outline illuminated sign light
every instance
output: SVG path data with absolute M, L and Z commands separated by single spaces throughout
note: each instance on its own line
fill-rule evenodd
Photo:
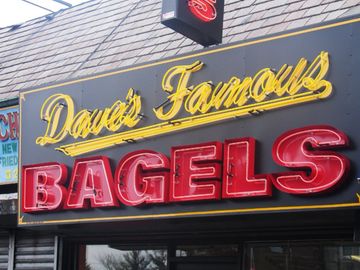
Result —
M 148 150 L 146 151 L 136 151 L 125 156 L 119 163 L 115 174 L 116 184 L 116 193 L 118 198 L 124 205 L 133 206 L 144 204 L 164 203 L 168 202 L 168 193 L 167 193 L 169 182 L 169 166 L 170 166 L 168 158 L 163 154 Z
M 257 39 L 164 59 L 75 80 L 20 92 L 21 181 L 19 182 L 18 221 L 19 226 L 57 225 L 71 223 L 114 222 L 163 218 L 212 217 L 222 215 L 235 215 L 259 213 L 288 213 L 292 211 L 354 210 L 360 207 L 360 194 L 356 179 L 359 166 L 356 121 L 357 104 L 352 101 L 360 99 L 360 93 L 355 86 L 360 84 L 360 76 L 351 77 L 352 83 L 343 71 L 358 69 L 345 48 L 358 48 L 360 38 L 347 34 L 360 25 L 360 18 L 348 20 Z M 207 24 L 190 11 L 189 1 L 184 1 L 190 17 L 201 24 Z M 299 50 L 298 44 L 307 44 L 306 50 Z M 308 127 L 283 133 L 284 131 L 303 126 Z M 323 122 L 329 126 L 312 126 Z M 168 19 L 177 14 L 169 12 Z M 335 39 L 343 42 L 329 42 Z
M 284 134 L 278 138 L 274 144 L 273 151 L 273 159 L 280 165 L 290 168 L 301 168 L 305 167 L 310 169 L 310 176 L 303 171 L 277 174 L 274 184 L 279 190 L 292 194 L 317 193 L 328 190 L 340 183 L 343 179 L 350 165 L 348 159 L 337 153 L 329 151 L 328 149 L 335 149 L 349 144 L 349 140 L 345 134 L 332 128 L 324 126 L 320 126 L 311 129 L 305 128 L 293 130 Z M 296 150 L 301 148 L 301 152 Z
M 256 196 L 272 196 L 271 183 L 274 180 L 271 174 L 255 175 L 254 171 L 255 163 L 254 165 L 255 157 L 255 140 L 252 138 L 244 138 L 240 139 L 226 140 L 224 147 L 224 167 L 223 176 L 222 197 L 225 198 L 251 197 Z
M 23 189 L 22 191 L 24 204 L 23 205 L 23 212 L 37 212 L 45 210 L 49 211 L 51 210 L 55 210 L 62 206 L 66 197 L 67 191 L 64 185 L 67 180 L 67 169 L 65 165 L 53 162 L 47 163 L 28 166 L 23 166 L 22 173 L 23 178 L 27 180 L 23 182 Z
M 162 5 L 162 9 L 161 22 L 166 26 L 204 46 L 208 46 L 210 45 L 222 43 L 223 18 L 224 14 L 224 0 L 163 0 Z
M 191 12 L 199 19 L 205 22 L 210 22 L 215 20 L 217 16 L 216 1 L 218 0 L 188 0 L 188 5 L 190 9 Z
M 41 119 L 49 123 L 48 124 L 44 136 L 37 138 L 36 143 L 40 145 L 52 144 L 57 143 L 65 139 L 65 137 L 69 135 L 76 139 L 79 138 L 85 138 L 92 134 L 93 135 L 97 135 L 105 129 L 114 133 L 124 126 L 132 128 L 137 125 L 140 120 L 139 116 L 141 109 L 141 97 L 135 94 L 133 89 L 130 89 L 126 98 L 126 102 L 116 101 L 109 107 L 102 110 L 97 109 L 90 111 L 85 109 L 80 111 L 75 115 L 75 106 L 71 97 L 63 94 L 55 94 L 46 99 L 42 106 L 40 113 Z M 65 115 L 65 120 L 62 126 L 60 121 L 62 115 Z
M 74 166 L 74 172 L 72 175 L 70 183 L 67 201 L 65 207 L 67 209 L 81 209 L 89 207 L 89 202 L 91 203 L 91 207 L 98 207 L 117 206 L 118 204 L 114 197 L 113 187 L 114 185 L 109 160 L 105 157 L 94 157 L 92 158 L 88 158 L 76 160 Z
M 173 147 L 171 153 L 171 160 L 174 161 L 171 166 L 170 193 L 170 200 L 175 202 L 178 201 L 189 201 L 209 199 L 220 199 L 221 195 L 221 173 L 222 151 L 222 144 L 218 142 L 210 143 L 187 146 Z
M 164 104 L 152 110 L 155 116 L 163 122 L 145 127 L 137 127 L 141 119 L 141 96 L 135 93 L 133 89 L 129 89 L 125 102 L 118 100 L 106 109 L 96 109 L 91 111 L 84 109 L 75 114 L 75 105 L 70 95 L 60 94 L 55 94 L 46 99 L 41 109 L 40 117 L 47 122 L 45 134 L 37 138 L 36 143 L 43 146 L 51 144 L 59 143 L 69 136 L 75 139 L 81 138 L 85 139 L 91 135 L 97 136 L 102 131 L 116 132 L 124 127 L 133 129 L 84 141 L 63 145 L 56 148 L 66 155 L 75 156 L 129 142 L 204 125 L 251 115 L 266 111 L 326 98 L 332 93 L 332 84 L 325 79 L 329 69 L 329 57 L 327 52 L 322 52 L 309 64 L 305 58 L 301 58 L 295 66 L 283 65 L 277 72 L 269 68 L 261 69 L 252 77 L 239 78 L 235 76 L 231 77 L 227 82 L 220 82 L 215 85 L 209 80 L 192 86 L 189 82 L 193 74 L 200 71 L 204 66 L 203 62 L 197 61 L 192 64 L 172 67 L 165 74 L 162 81 L 162 89 L 169 94 Z M 183 109 L 192 116 L 182 118 L 175 118 Z M 61 118 L 66 120 L 61 122 Z
M 108 159 L 103 156 L 76 160 L 69 185 L 66 187 L 67 170 L 65 165 L 54 163 L 23 166 L 22 205 L 22 211 L 26 213 L 33 213 L 66 209 L 76 209 L 108 207 L 117 207 L 120 203 L 128 206 L 189 201 L 271 196 L 273 185 L 282 192 L 299 195 L 317 194 L 327 192 L 339 185 L 349 171 L 350 163 L 347 158 L 329 149 L 349 146 L 349 140 L 344 133 L 330 126 L 310 126 L 289 131 L 280 136 L 273 145 L 273 157 L 276 162 L 285 167 L 300 170 L 285 173 L 265 174 L 258 175 L 254 174 L 255 158 L 255 139 L 249 138 L 226 140 L 224 145 L 218 142 L 213 142 L 194 145 L 173 147 L 171 151 L 171 161 L 162 153 L 146 150 L 137 151 L 127 154 L 119 163 L 113 180 Z M 306 175 L 306 169 L 311 173 Z

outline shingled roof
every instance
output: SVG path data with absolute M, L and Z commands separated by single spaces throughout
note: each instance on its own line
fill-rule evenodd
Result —
M 170 56 L 177 55 L 201 49 L 201 46 L 165 27 L 160 24 L 161 0 L 94 0 L 59 12 L 53 15 L 32 20 L 20 25 L 0 29 L 0 100 L 16 98 L 20 89 L 36 88 L 44 84 L 54 83 L 103 72 Z M 224 36 L 223 44 L 249 39 L 352 15 L 360 13 L 360 0 L 225 0 Z

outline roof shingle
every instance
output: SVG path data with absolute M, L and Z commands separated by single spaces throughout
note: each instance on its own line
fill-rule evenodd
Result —
M 20 89 L 37 87 L 41 85 L 75 78 L 128 66 L 201 49 L 201 46 L 163 26 L 160 22 L 161 0 L 94 0 L 59 12 L 51 16 L 39 18 L 27 22 L 14 29 L 10 27 L 0 29 L 0 100 L 12 98 L 16 98 Z M 360 13 L 360 0 L 225 0 L 225 9 L 223 43 L 229 43 L 279 32 L 299 27 L 323 22 L 341 17 Z

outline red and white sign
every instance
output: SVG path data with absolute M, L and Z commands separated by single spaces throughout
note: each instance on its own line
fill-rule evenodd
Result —
M 22 211 L 28 213 L 59 210 L 110 207 L 116 207 L 120 205 L 137 206 L 144 204 L 175 203 L 187 201 L 230 199 L 263 196 L 271 197 L 273 187 L 285 193 L 300 195 L 317 194 L 330 191 L 340 184 L 349 171 L 350 163 L 348 159 L 332 150 L 349 145 L 349 140 L 344 133 L 330 126 L 312 126 L 289 131 L 283 134 L 274 142 L 272 155 L 275 162 L 282 166 L 298 170 L 289 172 L 261 174 L 255 174 L 255 138 L 243 138 L 227 140 L 223 143 L 213 142 L 193 145 L 172 147 L 170 160 L 164 154 L 148 150 L 135 151 L 128 154 L 121 159 L 116 169 L 114 180 L 108 159 L 103 156 L 76 160 L 69 185 L 66 185 L 67 170 L 65 165 L 56 163 L 37 164 L 23 167 L 22 204 Z

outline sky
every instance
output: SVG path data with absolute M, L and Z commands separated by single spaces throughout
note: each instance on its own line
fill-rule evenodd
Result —
M 52 10 L 54 12 L 67 7 L 52 0 L 0 0 L 0 27 L 4 27 L 22 23 L 29 20 L 49 14 Z M 64 0 L 73 5 L 77 5 L 88 0 Z M 35 6 L 26 2 L 31 2 L 38 5 L 42 6 L 50 10 L 46 10 Z

